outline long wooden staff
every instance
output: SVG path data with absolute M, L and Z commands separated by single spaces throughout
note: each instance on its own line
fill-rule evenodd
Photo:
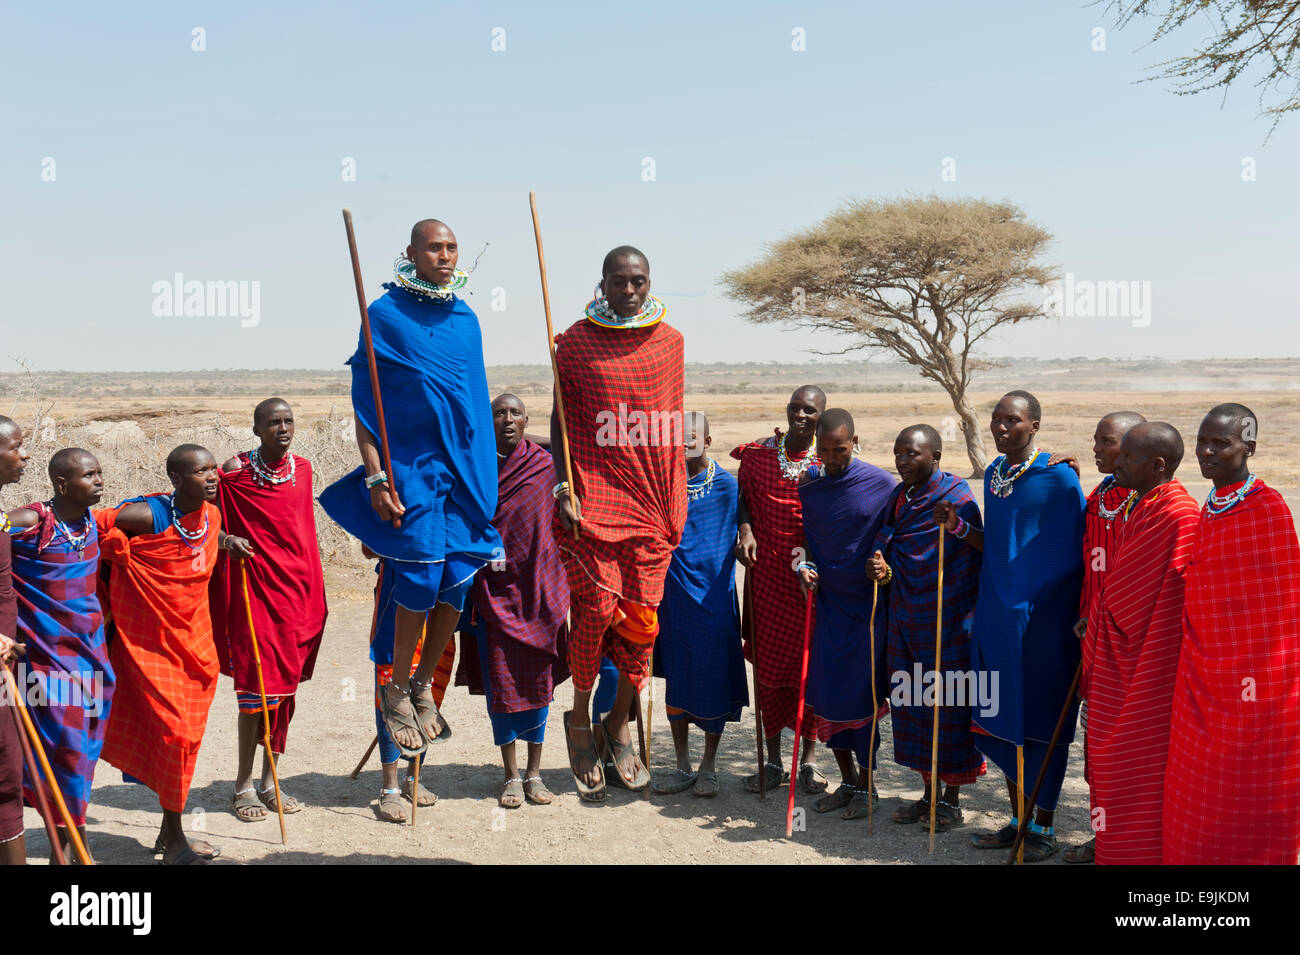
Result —
M 365 753 L 352 772 L 350 778 L 354 780 L 358 778 L 366 763 L 377 746 L 378 742 L 378 734 L 375 735 Z
M 807 676 L 812 625 L 814 593 L 810 588 L 807 596 L 800 682 L 796 718 L 793 761 L 798 760 L 802 738 L 801 734 L 806 695 Z M 796 785 L 795 784 L 796 774 L 792 774 L 790 778 L 786 825 L 786 837 L 791 838 Z
M 744 592 L 744 611 L 742 619 L 742 637 L 746 632 L 749 638 L 753 665 L 754 681 L 754 703 L 760 801 L 766 799 L 766 763 L 764 750 L 765 742 L 763 727 L 760 690 L 758 676 L 758 652 L 754 613 L 752 579 L 752 567 L 745 569 Z
M 577 503 L 577 497 L 567 435 L 567 423 L 559 377 L 546 271 L 535 196 L 535 191 L 530 191 L 529 198 L 537 250 L 547 331 L 548 348 L 553 374 L 553 391 L 561 438 L 561 449 L 569 495 L 572 502 Z M 575 542 L 580 536 L 579 525 L 575 523 L 572 530 Z
M 941 665 L 944 570 L 944 554 L 946 531 L 946 524 L 938 524 L 938 564 L 937 601 L 934 672 L 935 676 L 935 701 L 934 706 L 931 760 L 931 780 L 929 853 L 934 853 L 936 817 L 939 794 L 938 755 L 940 720 L 940 707 L 943 684 Z
M 36 790 L 48 832 L 53 827 L 43 786 L 32 757 L 33 751 L 38 758 L 58 809 L 78 858 L 83 865 L 94 865 L 82 840 L 57 783 L 40 738 L 23 701 L 12 673 L 7 666 L 0 666 L 4 673 L 15 711 L 14 717 L 20 724 L 19 734 L 28 768 L 33 778 L 33 785 Z M 51 851 L 59 864 L 66 864 L 63 858 L 61 845 L 56 833 L 50 833 Z M 23 729 L 27 735 L 23 739 Z
M 1024 784 L 1024 748 L 1022 744 L 1017 746 L 1017 802 L 1019 825 L 1017 836 L 1023 831 L 1027 831 L 1027 819 L 1025 813 Z M 1018 844 L 1012 854 L 1016 864 L 1023 864 L 1023 839 L 1017 839 Z
M 26 731 L 15 705 L 10 709 L 27 772 L 32 779 L 36 800 L 36 808 L 45 827 L 51 848 L 52 857 L 57 865 L 66 865 L 67 863 L 62 851 L 61 843 L 48 801 L 41 776 L 34 760 Z
M 867 776 L 868 833 L 873 834 L 873 795 L 874 791 L 873 774 L 877 717 L 879 710 L 877 684 L 874 626 L 877 606 L 879 583 L 873 578 L 873 595 L 869 631 L 871 661 L 870 674 L 872 689 L 873 711 L 869 738 Z
M 366 351 L 369 376 L 376 413 L 376 421 L 379 432 L 375 437 L 379 442 L 382 462 L 388 479 L 387 485 L 394 502 L 400 505 L 386 433 L 386 424 L 379 383 L 376 360 L 352 218 L 351 209 L 345 208 L 343 213 L 360 313 L 363 339 Z
M 287 845 L 287 832 L 285 824 L 282 800 L 278 779 L 278 774 L 271 742 L 269 709 L 265 689 L 258 642 L 256 635 L 248 589 L 248 579 L 245 559 L 240 557 L 241 584 L 258 682 L 263 718 L 265 755 L 271 768 L 281 835 L 282 845 Z
M 646 746 L 646 761 L 652 751 L 652 730 L 654 707 L 654 650 L 652 645 L 650 660 L 650 664 L 648 680 L 648 696 L 645 734 Z M 645 761 L 644 765 L 649 770 L 649 762 Z
M 1048 747 L 1047 755 L 1038 774 L 1028 802 L 1031 807 L 1035 805 L 1045 778 L 1046 772 L 1064 725 L 1066 717 L 1074 701 L 1081 675 L 1082 662 L 1081 658 L 1066 696 L 1065 703 L 1059 716 Z M 1023 861 L 1023 842 L 1028 830 L 1029 821 L 1024 816 L 1022 811 L 1017 835 L 1006 864 L 1015 864 Z M 1023 776 L 1023 763 L 1021 763 L 1021 776 Z M 1023 801 L 1023 791 L 1021 797 Z

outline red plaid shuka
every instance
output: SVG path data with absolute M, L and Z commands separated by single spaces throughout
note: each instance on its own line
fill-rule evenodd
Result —
M 1089 617 L 1089 639 L 1084 643 L 1082 687 L 1086 687 L 1090 708 L 1088 725 L 1091 793 L 1098 864 L 1159 864 L 1171 706 L 1181 642 L 1185 575 L 1200 514 L 1196 503 L 1177 479 L 1151 491 L 1135 506 L 1127 521 L 1115 521 L 1121 532 Z
M 568 653 L 576 690 L 589 691 L 598 673 L 602 645 L 623 639 L 610 632 L 612 607 L 621 600 L 654 609 L 662 599 L 666 572 L 685 525 L 687 506 L 681 415 L 684 398 L 684 348 L 681 334 L 663 322 L 637 329 L 606 329 L 584 319 L 556 337 L 556 362 L 565 411 L 570 454 L 582 518 L 578 541 L 555 520 L 554 532 L 569 579 L 571 591 L 571 629 Z M 636 667 L 642 648 L 626 654 L 611 646 L 603 650 L 637 683 L 644 679 L 644 666 Z M 591 588 L 605 592 L 608 597 L 592 607 Z
M 105 612 L 117 628 L 110 644 L 110 660 L 117 682 L 101 758 L 153 789 L 163 809 L 183 812 L 220 670 L 209 616 L 208 583 L 216 563 L 221 522 L 219 509 L 207 503 L 181 519 L 187 531 L 198 531 L 206 517 L 209 529 L 203 546 L 196 551 L 183 541 L 173 525 L 156 534 L 143 534 L 130 538 L 116 527 L 117 509 L 94 510 L 101 541 L 101 558 L 111 566 Z
M 1219 515 L 1202 512 L 1186 577 L 1183 637 L 1173 700 L 1163 834 L 1164 865 L 1224 864 L 1296 864 L 1300 846 L 1300 549 L 1291 512 L 1281 495 L 1260 481 L 1246 499 Z
M 776 436 L 734 447 L 730 455 L 741 463 L 736 477 L 750 514 L 759 557 L 748 573 L 752 574 L 753 626 L 759 647 L 759 661 L 755 669 L 755 689 L 760 703 L 765 730 L 770 736 L 783 728 L 795 729 L 804 635 L 805 600 L 793 567 L 804 544 L 802 513 L 797 483 L 783 478 L 779 468 L 776 442 L 782 438 Z M 805 706 L 802 733 L 806 739 L 817 739 L 816 721 L 810 708 Z M 746 657 L 753 661 L 752 647 L 746 644 Z

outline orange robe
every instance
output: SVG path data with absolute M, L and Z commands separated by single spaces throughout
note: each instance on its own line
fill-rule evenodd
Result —
M 220 512 L 207 502 L 181 520 L 187 531 L 197 531 L 208 519 L 208 535 L 198 550 L 192 549 L 172 526 L 157 534 L 143 534 L 129 538 L 116 525 L 118 509 L 94 511 L 101 539 L 101 558 L 111 566 L 105 609 L 117 629 L 110 643 L 110 659 L 117 678 L 113 710 L 108 724 L 102 758 L 155 791 L 164 810 L 183 812 L 220 669 L 208 610 L 208 584 L 217 559 Z

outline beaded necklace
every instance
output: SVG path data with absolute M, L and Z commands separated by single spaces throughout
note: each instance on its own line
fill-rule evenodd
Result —
M 1108 530 L 1114 519 L 1122 514 L 1126 522 L 1129 513 L 1137 498 L 1137 491 L 1133 489 L 1114 509 L 1106 508 L 1105 503 L 1105 495 L 1114 485 L 1115 479 L 1114 475 L 1107 475 L 1099 486 L 1097 495 L 1098 513 L 1101 519 L 1106 520 Z
M 1035 448 L 1030 456 L 1022 463 L 1006 471 L 1006 455 L 999 456 L 994 463 L 993 470 L 989 480 L 989 491 L 997 497 L 1004 498 L 1009 497 L 1013 491 L 1013 485 L 1029 468 L 1040 453 L 1040 449 Z
M 660 321 L 666 314 L 666 307 L 663 302 L 649 294 L 640 309 L 635 315 L 625 317 L 617 314 L 609 304 L 606 298 L 598 296 L 585 308 L 585 317 L 594 323 L 603 327 L 625 329 L 648 327 Z
M 811 446 L 804 454 L 802 458 L 793 461 L 787 456 L 784 445 L 784 438 L 778 429 L 776 433 L 776 444 L 779 470 L 783 478 L 792 483 L 798 483 L 803 473 L 811 467 L 820 465 L 820 461 L 817 456 L 815 445 Z
M 706 474 L 705 480 L 700 483 L 692 485 L 688 479 L 687 490 L 688 500 L 696 500 L 708 494 L 712 488 L 716 471 L 716 461 L 710 458 Z
M 80 558 L 85 548 L 93 524 L 93 520 L 88 508 L 82 518 L 83 524 L 83 530 L 80 536 L 74 535 L 66 523 L 58 519 L 57 513 L 54 508 L 54 502 L 52 498 L 46 505 L 54 515 L 57 532 L 63 536 L 71 548 L 75 550 Z
M 1256 487 L 1256 477 L 1255 473 L 1250 473 L 1247 479 L 1240 487 L 1221 496 L 1217 489 L 1212 490 L 1206 501 L 1204 508 L 1211 516 L 1221 514 L 1240 503 Z
M 260 452 L 260 448 L 256 448 L 248 453 L 250 466 L 255 476 L 255 483 L 262 485 L 278 485 L 290 482 L 296 487 L 296 466 L 293 454 L 287 451 L 285 456 L 288 460 L 287 471 L 283 463 L 273 471 L 264 461 Z
M 209 523 L 206 511 L 200 503 L 200 509 L 204 511 L 202 528 L 192 532 L 185 529 L 181 523 L 182 515 L 177 508 L 175 503 L 176 493 L 172 491 L 169 500 L 172 517 L 172 525 L 184 541 L 194 550 L 199 550 L 203 547 L 208 533 Z
M 446 286 L 438 286 L 419 277 L 414 262 L 402 255 L 394 261 L 394 271 L 395 281 L 384 287 L 395 285 L 429 301 L 448 302 L 455 298 L 454 293 L 466 285 L 470 273 L 462 270 L 454 270 L 451 283 Z

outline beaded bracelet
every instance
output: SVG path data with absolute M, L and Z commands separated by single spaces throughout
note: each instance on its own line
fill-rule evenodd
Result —
M 805 570 L 816 573 L 817 571 L 817 567 L 814 563 L 807 561 L 801 561 L 796 564 L 794 569 L 795 573 Z
M 9 533 L 12 528 L 12 524 L 8 514 L 0 510 L 0 533 Z
M 879 583 L 882 585 L 888 585 L 892 580 L 893 573 L 890 565 L 886 565 L 886 571 L 884 579 Z
M 569 485 L 567 481 L 563 481 L 553 486 L 553 496 L 557 501 L 561 495 L 569 490 Z
M 387 484 L 389 479 L 385 471 L 381 470 L 374 474 L 366 476 L 364 484 L 369 490 L 381 484 Z

